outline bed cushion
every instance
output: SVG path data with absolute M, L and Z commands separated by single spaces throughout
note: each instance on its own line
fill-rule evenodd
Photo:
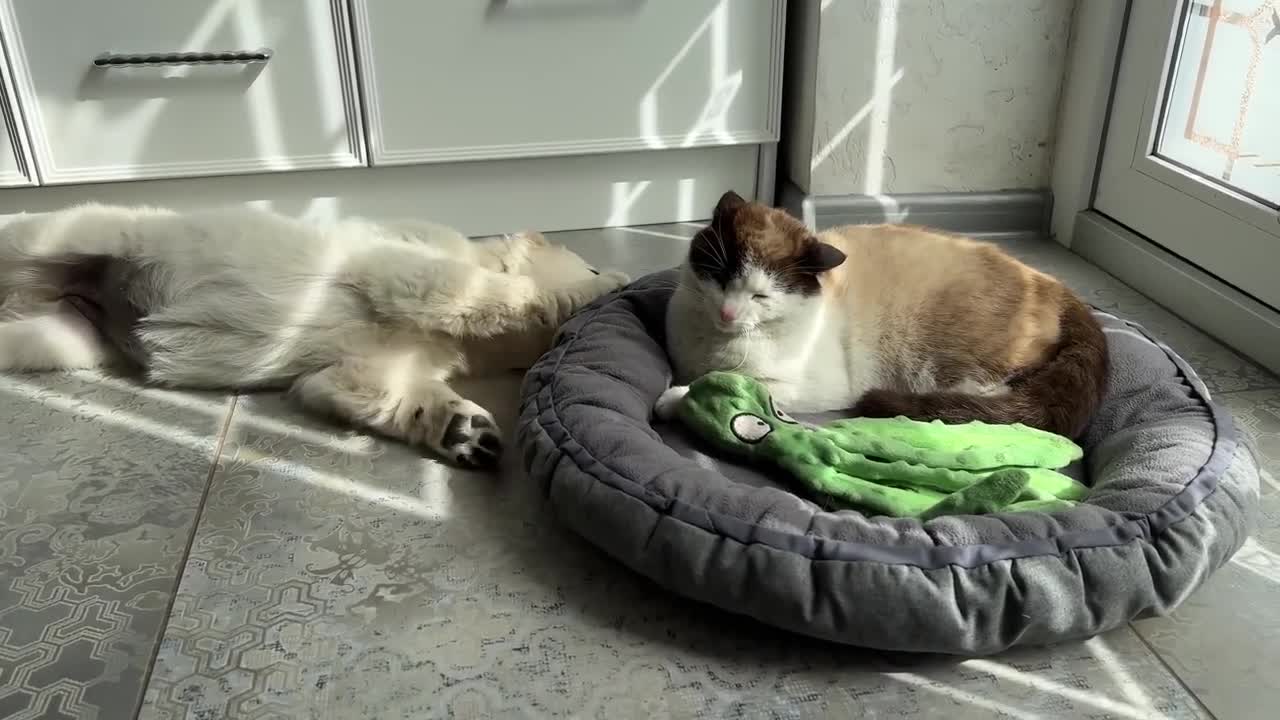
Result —
M 544 486 L 551 508 L 568 526 L 624 564 L 674 592 L 793 631 L 869 648 L 972 655 L 1090 636 L 1144 615 L 1170 612 L 1232 556 L 1246 538 L 1256 514 L 1259 474 L 1255 453 L 1186 362 L 1135 324 L 1098 312 L 1110 343 L 1111 375 L 1107 398 L 1082 440 L 1086 458 L 1076 472 L 1092 489 L 1085 501 L 1068 510 L 916 519 L 866 516 L 856 511 L 828 511 L 792 491 L 786 481 L 704 454 L 676 426 L 653 426 L 652 405 L 670 383 L 671 369 L 664 347 L 663 316 L 675 276 L 660 272 L 605 297 L 571 319 L 524 381 L 518 439 L 530 478 Z

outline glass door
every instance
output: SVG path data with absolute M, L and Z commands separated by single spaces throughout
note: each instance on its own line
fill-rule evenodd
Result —
M 1133 0 L 1094 201 L 1097 210 L 1271 307 L 1280 308 L 1280 0 Z

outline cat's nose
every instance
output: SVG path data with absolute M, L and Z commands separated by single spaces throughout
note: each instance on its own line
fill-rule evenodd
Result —
M 728 305 L 722 305 L 719 311 L 721 321 L 728 323 L 729 322 L 733 322 L 736 318 L 736 311 Z

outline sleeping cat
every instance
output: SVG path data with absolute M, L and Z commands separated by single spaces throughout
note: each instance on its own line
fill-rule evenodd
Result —
M 667 342 L 677 382 L 657 402 L 658 417 L 670 418 L 692 379 L 711 370 L 731 370 L 765 381 L 779 404 L 793 411 L 810 412 L 849 409 L 864 417 L 899 416 L 948 422 L 1020 423 L 1072 437 L 1080 436 L 1101 400 L 1107 379 L 1108 361 L 1106 339 L 1088 307 L 1059 281 L 1029 267 L 990 244 L 910 226 L 846 226 L 815 234 L 785 211 L 747 202 L 731 191 L 719 201 L 709 225 L 694 238 L 667 312 Z

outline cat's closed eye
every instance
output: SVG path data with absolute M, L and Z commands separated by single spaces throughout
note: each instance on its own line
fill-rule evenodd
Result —
M 763 300 L 768 298 L 769 296 L 766 294 L 757 293 L 752 295 L 752 299 L 757 300 Z

